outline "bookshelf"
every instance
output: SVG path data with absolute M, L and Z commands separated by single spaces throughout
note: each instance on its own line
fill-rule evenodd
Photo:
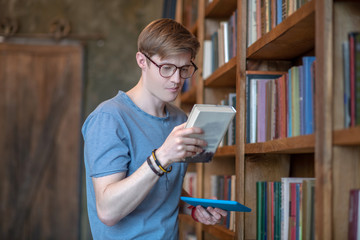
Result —
M 203 48 L 201 48 L 197 58 L 197 64 L 200 68 L 193 89 L 181 96 L 180 106 L 184 104 L 204 103 L 217 104 L 224 95 L 236 91 L 237 98 L 236 133 L 236 145 L 219 148 L 212 162 L 208 164 L 198 164 L 193 168 L 197 171 L 198 197 L 209 197 L 209 175 L 216 174 L 236 174 L 236 200 L 253 209 L 252 213 L 236 213 L 236 231 L 231 231 L 221 226 L 206 226 L 194 223 L 187 219 L 187 224 L 195 227 L 197 239 L 256 239 L 256 193 L 255 186 L 257 181 L 278 181 L 283 177 L 316 177 L 315 196 L 315 238 L 320 239 L 344 239 L 348 238 L 349 190 L 360 187 L 360 126 L 344 129 L 344 122 L 342 44 L 347 39 L 348 32 L 360 30 L 360 2 L 353 0 L 312 0 L 299 8 L 292 14 L 248 47 L 247 38 L 248 0 L 214 0 L 208 4 L 203 0 L 198 0 L 196 27 L 188 26 L 201 43 L 213 32 L 211 23 L 229 18 L 234 10 L 238 12 L 237 29 L 237 48 L 236 55 L 205 79 L 201 77 L 203 62 Z M 259 143 L 246 143 L 246 112 L 250 106 L 246 106 L 246 71 L 287 71 L 290 67 L 298 65 L 302 57 L 316 55 L 315 87 L 315 130 L 314 134 L 277 139 Z M 178 5 L 184 3 L 178 0 Z M 181 17 L 177 21 L 182 22 Z

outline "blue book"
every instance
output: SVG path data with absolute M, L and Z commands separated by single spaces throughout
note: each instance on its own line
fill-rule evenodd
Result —
M 276 25 L 280 24 L 282 21 L 282 0 L 276 0 Z
M 238 202 L 229 200 L 217 200 L 211 199 L 197 198 L 187 197 L 181 196 L 180 199 L 185 202 L 193 206 L 197 206 L 199 205 L 205 208 L 209 207 L 218 208 L 229 211 L 247 212 L 251 212 L 251 209 L 243 205 Z
M 311 73 L 312 69 L 312 65 L 315 60 L 315 56 L 305 56 L 307 57 L 303 57 L 303 64 L 304 86 L 304 92 L 305 100 L 304 105 L 305 103 L 304 110 L 305 110 L 304 115 L 305 117 L 304 122 L 305 130 L 305 134 L 313 134 L 314 132 L 314 80 Z

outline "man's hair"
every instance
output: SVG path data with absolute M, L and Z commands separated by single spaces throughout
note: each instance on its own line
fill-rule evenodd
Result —
M 171 19 L 159 19 L 152 22 L 143 29 L 138 38 L 138 50 L 141 52 L 146 54 L 151 57 L 156 54 L 158 54 L 160 58 L 166 58 L 166 57 L 183 53 L 191 53 L 191 59 L 194 59 L 200 46 L 199 42 L 195 36 L 191 33 L 181 24 Z

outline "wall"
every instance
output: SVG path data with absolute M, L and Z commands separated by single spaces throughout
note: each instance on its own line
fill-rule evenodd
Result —
M 19 24 L 18 35 L 23 37 L 38 38 L 49 32 L 51 22 L 56 18 L 64 18 L 69 20 L 71 24 L 71 34 L 88 38 L 85 42 L 84 75 L 84 118 L 102 101 L 115 95 L 118 90 L 126 91 L 136 84 L 140 76 L 140 71 L 135 60 L 135 54 L 137 50 L 137 37 L 141 30 L 152 20 L 161 17 L 163 5 L 163 0 L 154 0 L 150 1 L 144 0 L 55 0 L 0 0 L 0 21 L 6 17 L 15 18 Z M 90 239 L 85 203 L 83 205 L 84 212 L 82 219 L 82 239 Z M 105 40 L 94 40 L 93 36 L 99 34 L 103 35 Z
M 163 0 L 154 0 L 150 1 L 142 0 L 108 0 L 104 1 L 90 0 L 53 0 L 49 1 L 43 0 L 0 0 L 0 20 L 6 17 L 16 18 L 19 24 L 19 28 L 18 33 L 23 34 L 36 35 L 45 33 L 49 33 L 50 24 L 54 19 L 59 17 L 68 19 L 71 23 L 71 34 L 83 36 L 93 36 L 97 34 L 101 34 L 105 37 L 105 41 L 100 41 L 90 40 L 86 41 L 86 47 L 87 53 L 85 61 L 85 115 L 87 115 L 102 101 L 116 94 L 119 89 L 126 91 L 136 84 L 139 78 L 140 72 L 136 64 L 135 58 L 137 37 L 142 28 L 148 24 L 151 20 L 161 17 L 163 4 Z

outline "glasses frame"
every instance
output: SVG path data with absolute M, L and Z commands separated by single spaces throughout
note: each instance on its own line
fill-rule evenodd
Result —
M 190 65 L 186 65 L 179 67 L 175 65 L 170 63 L 162 64 L 158 64 L 151 59 L 147 54 L 141 52 L 144 56 L 156 66 L 157 66 L 159 70 L 159 74 L 163 77 L 165 78 L 169 78 L 173 76 L 177 70 L 177 69 L 181 70 L 179 71 L 179 76 L 183 79 L 191 78 L 195 73 L 198 69 L 198 68 L 195 63 L 191 60 L 190 61 L 192 65 L 193 65 L 195 69 L 192 75 L 186 78 L 181 77 L 181 71 L 182 68 L 188 66 L 192 66 Z M 165 65 L 171 65 L 175 66 L 176 70 L 172 73 L 172 75 L 164 77 L 161 73 L 161 68 Z

